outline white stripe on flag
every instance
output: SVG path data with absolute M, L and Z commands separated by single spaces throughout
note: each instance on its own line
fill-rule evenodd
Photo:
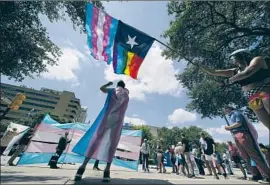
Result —
M 97 53 L 98 59 L 103 60 L 104 60 L 104 57 L 102 56 L 103 48 L 103 39 L 104 35 L 103 26 L 105 22 L 105 13 L 104 13 L 101 11 L 99 11 L 98 21 L 97 26 L 97 32 L 98 36 L 97 43 L 97 49 L 98 49 Z

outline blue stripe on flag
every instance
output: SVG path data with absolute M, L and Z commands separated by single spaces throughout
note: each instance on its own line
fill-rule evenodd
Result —
M 112 60 L 112 55 L 111 53 L 113 52 L 111 52 L 115 37 L 116 31 L 117 31 L 118 21 L 117 19 L 111 17 L 112 19 L 110 27 L 109 40 L 108 46 L 106 48 L 106 53 L 108 54 L 109 58 L 107 64 L 111 64 Z
M 40 164 L 48 164 L 53 154 L 54 153 L 29 153 L 25 152 L 27 153 L 23 153 L 17 165 L 19 166 L 23 165 Z M 62 162 L 69 163 L 83 163 L 83 162 L 85 158 L 84 156 L 73 154 L 64 154 L 66 153 L 62 154 L 58 161 L 58 163 L 64 163 Z M 126 161 L 119 159 L 114 158 L 112 163 L 115 165 L 131 169 L 137 171 L 138 171 L 138 160 L 136 161 Z M 88 162 L 92 164 L 96 161 L 92 159 Z M 98 163 L 102 164 L 106 164 L 106 162 L 101 161 Z
M 125 52 L 124 48 L 119 45 L 117 45 L 117 63 L 115 73 L 118 74 L 122 74 L 126 66 L 126 60 L 124 58 L 124 50 Z
M 91 56 L 92 54 L 93 47 L 92 40 L 92 28 L 93 30 L 91 23 L 93 16 L 93 5 L 91 3 L 87 3 L 87 8 L 86 23 L 87 39 L 87 43 L 91 52 Z

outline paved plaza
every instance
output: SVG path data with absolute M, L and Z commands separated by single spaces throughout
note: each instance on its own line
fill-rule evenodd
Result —
M 239 177 L 242 175 L 238 169 L 235 169 L 235 176 L 231 176 L 226 180 L 220 175 L 220 180 L 216 180 L 211 176 L 200 176 L 196 178 L 192 179 L 182 176 L 178 176 L 170 173 L 172 168 L 167 168 L 167 174 L 159 174 L 155 169 L 151 169 L 149 173 L 145 173 L 140 170 L 137 172 L 133 171 L 123 168 L 112 166 L 111 177 L 112 177 L 111 182 L 107 183 L 102 183 L 102 179 L 103 171 L 92 171 L 92 165 L 89 165 L 85 173 L 81 182 L 77 183 L 73 181 L 74 176 L 78 167 L 78 165 L 65 164 L 59 169 L 54 170 L 45 165 L 31 166 L 5 166 L 4 161 L 1 160 L 2 164 L 1 169 L 1 184 L 260 184 L 258 183 L 249 181 L 239 180 L 235 177 L 237 176 Z M 104 169 L 105 165 L 100 165 L 100 169 Z

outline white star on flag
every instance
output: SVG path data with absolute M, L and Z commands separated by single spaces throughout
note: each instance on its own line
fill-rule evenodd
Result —
M 136 37 L 135 35 L 132 39 L 128 34 L 128 40 L 129 41 L 125 42 L 131 46 L 131 50 L 134 46 L 134 45 L 138 45 L 139 44 L 135 41 Z

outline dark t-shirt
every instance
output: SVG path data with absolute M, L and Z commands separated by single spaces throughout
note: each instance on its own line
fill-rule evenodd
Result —
M 185 149 L 184 152 L 190 152 L 190 149 L 189 140 L 188 140 L 184 138 L 182 140 L 182 144 L 185 145 Z
M 205 149 L 204 152 L 206 155 L 211 155 L 215 152 L 214 151 L 213 145 L 215 144 L 212 138 L 205 137 L 207 138 L 204 139 L 207 145 L 206 151 Z
M 58 148 L 60 150 L 65 150 L 66 148 L 67 143 L 67 139 L 66 138 L 62 136 L 59 141 L 57 149 Z
M 19 142 L 19 145 L 28 145 L 29 142 L 31 138 L 31 134 L 30 133 L 26 133 L 26 135 L 25 133 Z

